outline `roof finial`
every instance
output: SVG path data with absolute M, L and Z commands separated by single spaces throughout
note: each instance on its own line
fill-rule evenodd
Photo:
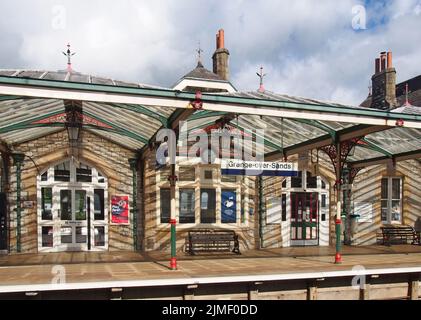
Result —
M 198 49 L 196 51 L 198 55 L 197 56 L 198 63 L 197 66 L 199 67 L 203 67 L 201 53 L 204 51 L 201 49 L 201 45 L 199 40 L 198 45 Z
M 260 79 L 260 85 L 258 91 L 260 92 L 264 92 L 265 90 L 263 84 L 263 79 L 265 75 L 266 77 L 266 74 L 263 74 L 263 68 L 261 65 L 260 69 L 260 73 L 256 72 L 256 73 Z
M 67 70 L 68 72 L 72 72 L 71 59 L 72 56 L 76 54 L 74 53 L 72 53 L 70 49 L 70 45 L 68 42 L 67 48 L 68 46 L 67 52 L 62 52 L 66 57 L 67 55 Z

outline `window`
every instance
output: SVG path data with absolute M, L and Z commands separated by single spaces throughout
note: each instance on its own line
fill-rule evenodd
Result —
M 160 191 L 160 210 L 161 208 L 160 215 L 160 222 L 163 223 L 169 223 L 170 221 L 170 189 L 168 188 L 161 188 Z
M 286 209 L 286 194 L 282 194 L 282 221 L 286 221 L 287 220 L 286 217 L 287 212 Z
M 216 194 L 215 189 L 201 189 L 201 195 L 200 199 L 201 199 L 200 205 L 201 211 L 200 222 L 203 223 L 215 223 L 216 221 Z
M 190 181 L 194 182 L 195 180 L 195 168 L 193 167 L 180 167 L 179 170 L 179 181 Z
M 381 179 L 381 221 L 385 223 L 400 223 L 402 220 L 402 205 L 401 201 L 402 193 L 402 178 L 386 177 Z
M 41 188 L 42 206 L 42 220 L 52 220 L 52 188 Z
M 60 190 L 60 219 L 63 220 L 72 220 L 72 207 L 71 202 L 72 204 L 71 194 L 71 190 Z
M 104 183 L 105 181 L 105 179 L 103 175 L 99 172 L 97 172 L 98 174 L 98 183 Z
M 86 218 L 86 191 L 84 190 L 75 190 L 75 207 L 76 211 L 75 212 L 75 216 L 76 220 L 85 220 Z
M 287 179 L 284 179 L 282 182 L 282 188 L 286 188 Z
M 94 231 L 94 245 L 97 246 L 105 246 L 105 227 L 103 226 L 95 226 Z
M 104 215 L 104 189 L 94 189 L 94 220 L 104 220 L 105 216 Z
M 204 179 L 208 180 L 212 180 L 212 170 L 205 170 L 204 173 Z
M 43 226 L 42 229 L 42 247 L 53 247 L 53 227 L 51 226 Z
M 310 172 L 307 171 L 306 176 L 306 188 L 317 188 L 317 176 L 312 176 Z
M 92 170 L 89 166 L 82 164 L 81 164 L 79 168 L 76 168 L 76 181 L 79 182 L 92 182 Z
M 41 181 L 47 181 L 48 179 L 48 171 L 45 171 L 41 176 Z
M 180 189 L 179 194 L 179 223 L 195 223 L 195 193 L 194 189 Z
M 302 188 L 302 171 L 299 171 L 297 177 L 291 177 L 291 187 L 294 188 Z
M 56 181 L 69 182 L 70 180 L 70 161 L 66 161 L 55 166 L 54 169 L 54 180 Z
M 326 203 L 327 205 L 326 200 L 326 194 L 322 194 L 321 197 L 321 206 L 322 208 L 326 208 Z

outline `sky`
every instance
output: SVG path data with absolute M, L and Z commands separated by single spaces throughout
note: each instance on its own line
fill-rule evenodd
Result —
M 374 60 L 381 51 L 392 51 L 398 83 L 421 73 L 421 0 L 374 1 L 338 0 L 228 0 L 157 0 L 151 1 L 127 0 L 1 0 L 0 5 L 0 69 L 15 69 L 58 70 L 66 68 L 67 58 L 62 54 L 68 42 L 75 53 L 72 61 L 74 69 L 79 72 L 122 80 L 171 87 L 185 74 L 195 67 L 197 62 L 196 51 L 200 42 L 204 66 L 212 70 L 212 55 L 215 50 L 215 33 L 222 27 L 225 31 L 225 45 L 230 53 L 230 80 L 239 91 L 251 91 L 259 88 L 259 80 L 256 73 L 262 65 L 265 73 L 264 83 L 265 89 L 278 93 L 356 105 L 366 98 L 374 68 Z

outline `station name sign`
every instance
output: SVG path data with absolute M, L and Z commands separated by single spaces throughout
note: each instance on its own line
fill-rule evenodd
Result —
M 254 161 L 232 160 L 221 160 L 221 173 L 224 175 L 236 175 L 259 176 L 298 176 L 298 171 L 297 164 L 288 162 L 266 162 Z

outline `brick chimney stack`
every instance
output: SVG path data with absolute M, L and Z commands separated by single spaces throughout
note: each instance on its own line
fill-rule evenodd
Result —
M 375 58 L 375 73 L 372 77 L 372 95 L 371 108 L 379 109 L 384 110 L 389 110 L 397 107 L 396 92 L 396 71 L 392 64 L 392 52 L 380 52 L 380 58 Z
M 218 75 L 225 80 L 229 80 L 229 70 L 228 63 L 229 51 L 225 48 L 224 43 L 224 30 L 220 29 L 216 35 L 216 50 L 213 55 L 212 57 L 213 61 L 213 72 Z

